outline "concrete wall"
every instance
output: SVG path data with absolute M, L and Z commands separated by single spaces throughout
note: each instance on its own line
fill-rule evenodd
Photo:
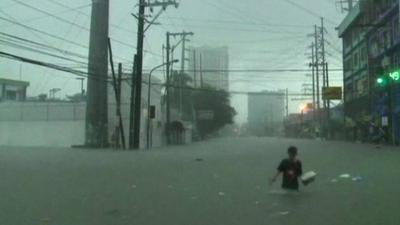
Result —
M 0 104 L 0 121 L 69 121 L 84 120 L 86 111 L 86 103 L 80 103 L 58 102 L 6 102 Z
M 72 145 L 80 145 L 84 144 L 85 132 L 86 102 L 77 103 L 67 102 L 2 102 L 0 105 L 0 145 L 17 146 L 52 146 L 69 147 Z M 162 146 L 165 142 L 162 137 L 164 133 L 164 125 L 161 114 L 161 87 L 158 85 L 154 85 L 151 90 L 151 105 L 156 105 L 156 118 L 151 121 L 152 141 L 152 146 L 157 147 Z M 122 86 L 121 101 L 121 110 L 123 122 L 126 143 L 129 143 L 130 88 L 125 81 Z M 116 114 L 115 94 L 111 86 L 109 86 L 108 96 L 109 138 L 111 142 L 111 136 L 115 128 L 118 124 L 118 118 Z M 144 85 L 142 95 L 142 112 L 140 138 L 141 148 L 145 148 L 147 143 L 147 85 Z M 157 79 L 153 83 L 161 83 Z
M 50 102 L 7 102 L 0 104 L 0 145 L 15 146 L 45 146 L 68 147 L 75 145 L 80 145 L 84 143 L 85 127 L 85 119 L 86 103 Z
M 80 145 L 84 143 L 85 122 L 81 120 L 79 121 L 49 121 L 45 122 L 41 121 L 0 121 L 0 145 L 11 146 L 42 146 L 65 147 L 69 147 L 72 145 Z

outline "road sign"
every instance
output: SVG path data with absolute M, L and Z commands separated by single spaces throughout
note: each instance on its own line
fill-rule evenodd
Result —
M 341 100 L 342 98 L 342 87 L 324 87 L 322 90 L 322 94 L 323 94 L 322 98 L 328 100 Z

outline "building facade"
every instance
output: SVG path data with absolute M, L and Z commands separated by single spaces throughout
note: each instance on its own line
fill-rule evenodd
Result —
M 278 135 L 282 130 L 285 113 L 285 100 L 286 96 L 284 91 L 262 91 L 264 92 L 250 93 L 248 95 L 248 126 L 247 128 L 250 133 L 254 135 L 264 136 L 265 135 Z
M 7 79 L 0 78 L 0 101 L 25 101 L 26 97 L 27 87 L 29 86 L 29 82 L 15 80 Z
M 193 48 L 189 56 L 189 66 L 190 75 L 193 80 L 193 87 L 204 87 L 209 86 L 219 90 L 229 90 L 229 52 L 227 47 L 199 47 Z
M 382 85 L 377 82 L 377 79 L 399 68 L 400 64 L 399 0 L 386 0 L 378 1 L 368 0 L 366 1 L 360 1 L 348 14 L 339 26 L 339 35 L 342 39 L 343 43 L 344 95 L 344 110 L 347 121 L 351 121 L 351 138 L 356 139 L 362 139 L 368 136 L 368 123 L 374 122 L 386 129 L 387 139 L 395 142 L 400 139 L 400 129 L 399 125 L 400 119 L 400 89 L 398 85 L 390 81 L 386 85 Z

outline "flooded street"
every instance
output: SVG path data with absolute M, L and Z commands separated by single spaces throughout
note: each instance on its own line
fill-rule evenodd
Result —
M 399 180 L 397 169 L 399 152 L 390 147 L 377 148 L 371 145 L 301 140 L 258 138 L 234 138 L 229 139 L 217 139 L 188 146 L 161 148 L 146 152 L 113 152 L 109 150 L 54 149 L 50 148 L 14 148 L 0 147 L 0 172 L 2 200 L 0 204 L 0 224 L 73 224 L 77 225 L 94 224 L 98 225 L 119 224 L 177 225 L 232 224 L 276 224 L 289 225 L 293 224 L 328 225 L 340 224 L 371 225 L 379 224 L 394 225 L 400 220 L 400 216 L 397 212 L 398 204 L 397 197 Z M 313 170 L 318 173 L 316 181 L 306 187 L 301 186 L 300 193 L 284 194 L 279 188 L 280 180 L 272 186 L 268 186 L 268 180 L 273 174 L 281 159 L 286 156 L 286 147 L 295 143 L 299 148 L 299 156 L 303 163 L 303 171 Z M 340 178 L 344 174 L 349 174 L 350 178 Z

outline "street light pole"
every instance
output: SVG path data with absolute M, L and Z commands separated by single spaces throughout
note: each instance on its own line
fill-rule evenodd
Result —
M 172 60 L 174 61 L 166 62 L 164 63 L 155 67 L 150 71 L 148 79 L 148 94 L 147 110 L 148 108 L 147 117 L 148 117 L 147 120 L 147 149 L 150 149 L 150 124 L 151 120 L 150 116 L 151 106 L 151 83 L 152 73 L 156 70 L 160 68 L 165 66 L 166 65 L 170 65 L 179 62 L 179 60 Z
M 76 78 L 76 79 L 81 81 L 81 91 L 82 97 L 84 94 L 84 89 L 83 85 L 84 87 L 84 82 L 85 78 L 81 78 L 83 77 L 79 78 Z

